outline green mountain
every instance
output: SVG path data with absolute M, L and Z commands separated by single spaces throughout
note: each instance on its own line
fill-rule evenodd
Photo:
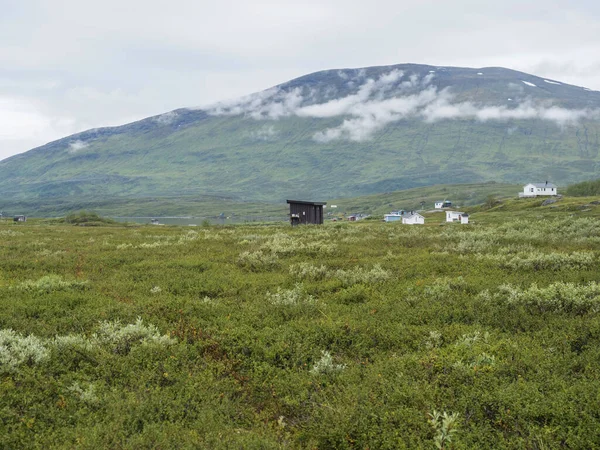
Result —
M 599 166 L 600 92 L 503 68 L 476 69 L 403 64 L 392 66 L 320 71 L 240 99 L 203 108 L 185 108 L 118 127 L 93 129 L 61 139 L 0 162 L 0 208 L 22 206 L 30 215 L 43 209 L 45 215 L 60 209 L 141 201 L 152 215 L 152 205 L 165 199 L 198 198 L 211 202 L 280 202 L 286 198 L 316 199 L 321 200 L 367 195 L 436 184 L 477 183 L 492 181 L 517 184 L 548 179 L 560 186 L 596 177 Z

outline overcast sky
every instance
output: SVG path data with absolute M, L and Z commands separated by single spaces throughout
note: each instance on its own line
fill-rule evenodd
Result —
M 255 92 L 308 73 L 325 69 L 413 63 L 473 67 L 502 66 L 600 91 L 600 3 L 596 0 L 559 1 L 543 0 L 493 2 L 478 0 L 360 0 L 270 0 L 169 0 L 0 0 L 0 159 L 89 128 L 118 125 L 185 106 L 201 106 Z

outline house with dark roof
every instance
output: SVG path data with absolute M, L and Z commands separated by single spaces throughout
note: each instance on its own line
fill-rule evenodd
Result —
M 290 221 L 292 225 L 305 224 L 323 224 L 323 209 L 327 202 L 314 202 L 294 200 L 287 200 L 287 202 L 290 206 Z

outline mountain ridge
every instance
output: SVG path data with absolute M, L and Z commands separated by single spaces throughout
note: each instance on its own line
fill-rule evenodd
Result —
M 80 198 L 111 198 L 186 195 L 216 195 L 238 200 L 277 202 L 287 197 L 336 198 L 357 196 L 435 184 L 495 181 L 519 184 L 533 179 L 551 179 L 559 184 L 590 179 L 599 166 L 600 92 L 513 70 L 501 68 L 468 68 L 411 64 L 317 71 L 247 96 L 199 108 L 182 108 L 127 124 L 83 131 L 0 161 L 0 195 L 13 201 L 49 203 Z

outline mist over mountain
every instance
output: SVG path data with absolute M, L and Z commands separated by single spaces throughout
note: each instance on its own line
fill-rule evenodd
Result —
M 600 92 L 503 68 L 461 68 L 405 64 L 392 66 L 320 71 L 242 98 L 198 108 L 184 108 L 122 126 L 85 131 L 0 161 L 0 195 L 9 204 L 25 202 L 31 210 L 38 205 L 100 201 L 111 203 L 111 199 L 190 196 L 213 196 L 230 200 L 280 202 L 287 197 L 325 200 L 436 184 L 491 181 L 515 183 L 550 180 L 559 185 L 597 177 L 599 165 Z

